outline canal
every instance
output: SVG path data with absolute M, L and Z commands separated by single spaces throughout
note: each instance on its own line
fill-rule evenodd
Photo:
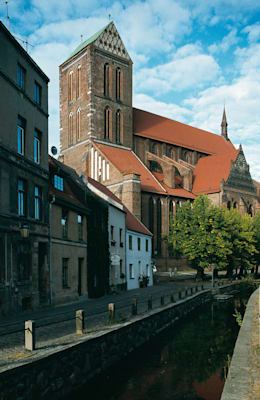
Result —
M 112 400 L 219 400 L 223 389 L 239 328 L 239 317 L 244 314 L 248 298 L 254 289 L 246 286 L 241 292 L 228 301 L 215 301 L 197 309 L 194 313 L 176 324 L 118 364 L 105 373 L 93 379 L 86 385 L 76 392 L 70 395 L 69 398 L 81 399 Z

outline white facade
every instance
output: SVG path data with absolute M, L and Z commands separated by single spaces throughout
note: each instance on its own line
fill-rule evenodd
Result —
M 127 289 L 128 290 L 139 288 L 141 284 L 148 280 L 148 286 L 153 286 L 153 279 L 152 262 L 151 253 L 152 243 L 151 236 L 146 235 L 142 233 L 135 232 L 127 229 L 126 234 L 126 267 Z

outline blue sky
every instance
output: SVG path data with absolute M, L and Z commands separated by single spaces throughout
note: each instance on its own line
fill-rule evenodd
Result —
M 260 2 L 253 0 L 159 0 L 136 1 L 90 0 L 10 0 L 8 6 L 11 34 L 29 42 L 29 53 L 50 78 L 49 95 L 49 145 L 59 146 L 59 97 L 58 67 L 79 44 L 83 34 L 83 41 L 108 23 L 110 14 L 119 32 L 134 63 L 133 90 L 133 106 L 152 112 L 219 134 L 224 103 L 226 110 L 230 140 L 237 146 L 241 143 L 250 168 L 252 177 L 260 181 Z M 6 5 L 0 5 L 0 19 L 6 24 Z

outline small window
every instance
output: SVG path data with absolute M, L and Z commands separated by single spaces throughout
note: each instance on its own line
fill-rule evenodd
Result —
M 133 264 L 129 264 L 129 269 L 130 279 L 134 279 L 134 271 Z
M 114 240 L 114 227 L 115 226 L 111 225 L 110 230 L 111 236 L 111 240 Z
M 137 239 L 137 243 L 138 251 L 142 250 L 141 249 L 141 238 L 138 237 Z
M 146 240 L 146 252 L 150 251 L 149 250 L 149 242 L 147 238 Z
M 120 243 L 120 247 L 123 247 L 123 230 L 121 227 L 119 230 Z
M 120 101 L 121 97 L 121 70 L 122 69 L 118 68 L 116 70 L 116 100 L 119 101 Z
M 54 175 L 54 187 L 59 190 L 62 191 L 64 190 L 64 184 L 63 177 L 56 175 Z
M 19 88 L 24 90 L 25 88 L 25 75 L 26 73 L 24 68 L 19 64 L 17 66 L 17 84 Z
M 41 101 L 42 89 L 40 85 L 36 82 L 34 84 L 34 100 L 36 104 L 41 105 Z
M 104 111 L 104 138 L 105 140 L 109 140 L 111 135 L 111 112 L 109 108 L 110 107 L 106 107 Z
M 150 268 L 148 263 L 146 266 L 146 276 L 149 277 L 150 277 Z
M 129 235 L 129 249 L 132 250 L 132 235 Z
M 79 214 L 78 217 L 78 236 L 79 240 L 83 240 L 83 219 L 82 215 Z
M 20 117 L 18 117 L 17 130 L 17 150 L 19 154 L 24 155 L 25 151 L 25 126 L 26 124 L 24 119 Z
M 104 67 L 104 96 L 109 96 L 110 86 L 110 69 L 108 64 L 105 64 Z
M 72 145 L 73 143 L 73 114 L 72 111 L 69 115 L 68 128 L 68 145 Z
M 41 191 L 39 187 L 40 186 L 35 186 L 34 195 L 34 217 L 36 220 L 40 220 L 41 218 Z
M 69 286 L 69 280 L 68 273 L 69 275 L 68 267 L 69 259 L 67 258 L 62 258 L 62 287 L 64 288 L 68 288 Z
M 79 98 L 81 93 L 81 66 L 78 66 L 77 70 L 76 83 L 76 97 Z
M 121 143 L 121 114 L 120 110 L 117 110 L 116 115 L 116 143 Z
M 80 140 L 81 132 L 81 109 L 79 109 L 77 110 L 76 123 L 76 136 L 78 142 Z
M 41 133 L 39 131 L 35 130 L 34 135 L 34 162 L 38 164 L 40 164 L 40 160 L 41 144 Z
M 72 70 L 69 74 L 68 79 L 68 100 L 69 102 L 72 101 L 73 97 L 73 72 Z
M 21 179 L 19 179 L 18 182 L 18 215 L 21 216 L 25 216 L 25 211 L 26 203 L 25 205 L 26 198 L 25 185 L 25 181 Z
M 138 265 L 139 275 L 140 276 L 144 275 L 142 273 L 142 268 L 141 261 L 138 261 Z
M 66 209 L 62 209 L 62 216 L 61 220 L 62 230 L 62 236 L 63 238 L 67 238 L 68 236 L 68 211 Z

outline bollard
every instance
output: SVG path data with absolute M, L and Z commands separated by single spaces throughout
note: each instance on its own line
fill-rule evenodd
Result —
M 109 323 L 113 323 L 115 320 L 115 304 L 113 303 L 109 303 L 108 306 L 109 314 L 109 318 L 108 316 Z
M 164 304 L 164 296 L 161 296 L 161 306 L 165 305 Z
M 148 299 L 148 310 L 152 310 L 152 296 L 149 296 Z
M 76 333 L 79 334 L 84 334 L 85 332 L 85 325 L 84 314 L 84 310 L 77 310 L 76 313 Z
M 31 320 L 27 320 L 29 321 L 25 321 L 25 349 L 28 350 L 32 351 L 35 350 L 35 322 Z
M 174 294 L 173 289 L 170 294 L 170 300 L 173 304 L 175 302 L 174 298 Z
M 179 293 L 179 299 L 183 298 L 182 297 L 182 292 L 180 288 Z
M 135 298 L 133 299 L 132 300 L 132 315 L 137 315 L 137 299 Z

